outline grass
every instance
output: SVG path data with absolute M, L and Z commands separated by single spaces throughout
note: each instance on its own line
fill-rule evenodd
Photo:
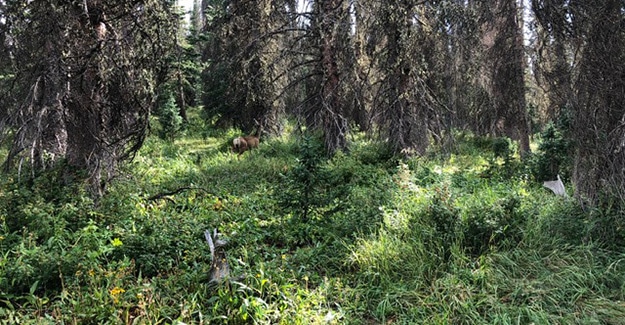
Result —
M 387 155 L 379 144 L 361 139 L 348 154 L 318 160 L 315 145 L 303 146 L 301 139 L 287 136 L 264 141 L 258 149 L 239 158 L 226 151 L 233 132 L 200 136 L 188 135 L 171 144 L 152 136 L 96 206 L 79 187 L 56 184 L 60 175 L 50 172 L 29 183 L 21 183 L 9 175 L 3 176 L 0 188 L 0 323 L 198 324 L 624 324 L 625 255 L 592 239 L 592 213 L 581 210 L 574 201 L 556 197 L 525 175 L 523 166 L 501 164 L 490 156 L 487 146 L 464 139 L 456 153 L 400 162 Z M 212 260 L 203 232 L 216 227 L 225 239 L 231 278 L 219 284 L 208 282 Z

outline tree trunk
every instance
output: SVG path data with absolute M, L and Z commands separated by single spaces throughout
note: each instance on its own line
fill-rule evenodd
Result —
M 602 194 L 625 199 L 625 127 L 623 123 L 625 119 L 625 66 L 625 38 L 622 27 L 623 13 L 620 0 L 602 1 L 602 5 L 582 5 L 587 25 L 578 27 L 583 31 L 587 31 L 585 37 L 586 44 L 583 50 L 579 75 L 576 85 L 576 97 L 574 108 L 573 136 L 576 154 L 574 163 L 573 180 L 576 190 L 576 196 L 593 204 L 597 203 Z
M 496 120 L 491 121 L 494 134 L 503 134 L 514 140 L 519 141 L 519 148 L 522 158 L 530 151 L 529 140 L 530 132 L 526 107 L 524 73 L 524 55 L 520 16 L 516 0 L 496 0 L 494 4 L 483 4 L 488 12 L 484 19 L 489 17 L 483 27 L 483 43 L 487 49 L 487 63 L 490 67 L 490 89 L 493 100 Z
M 422 37 L 417 36 L 411 13 L 417 8 L 411 1 L 394 1 L 382 8 L 382 15 L 381 19 L 386 37 L 386 47 L 387 53 L 381 70 L 386 72 L 383 82 L 386 86 L 384 90 L 385 94 L 381 115 L 388 134 L 388 141 L 393 152 L 408 156 L 425 153 L 428 143 L 426 106 L 428 102 L 422 98 L 428 98 L 428 91 L 425 80 L 419 75 L 419 71 L 425 73 L 421 61 L 426 40 Z M 420 14 L 425 15 L 424 11 L 419 11 Z M 421 93 L 416 93 L 418 88 Z
M 319 113 L 321 119 L 324 136 L 324 142 L 327 153 L 331 155 L 335 152 L 346 148 L 346 134 L 348 130 L 348 126 L 345 114 L 342 109 L 340 94 L 341 89 L 340 78 L 340 74 L 338 64 L 340 60 L 338 55 L 340 44 L 340 29 L 338 25 L 342 20 L 344 0 L 320 0 L 318 5 L 319 13 L 319 32 L 320 38 L 319 43 L 320 65 L 320 71 L 323 76 L 322 83 Z

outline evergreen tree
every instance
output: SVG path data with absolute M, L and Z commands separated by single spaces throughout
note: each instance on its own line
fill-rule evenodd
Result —
M 9 105 L 0 107 L 0 120 L 7 121 L 2 127 L 3 132 L 12 134 L 13 143 L 8 157 L 7 166 L 17 159 L 26 159 L 35 171 L 62 160 L 74 169 L 85 170 L 89 178 L 92 190 L 97 194 L 101 194 L 105 184 L 114 176 L 118 164 L 134 155 L 146 138 L 148 127 L 148 117 L 155 104 L 155 89 L 164 81 L 169 63 L 166 59 L 172 47 L 178 19 L 172 12 L 173 3 L 153 0 L 132 1 L 110 1 L 88 0 L 80 2 L 52 1 L 13 1 L 6 3 L 2 16 L 10 23 L 2 32 L 13 40 L 10 48 L 13 72 L 11 88 L 3 90 Z
M 206 115 L 211 119 L 215 119 L 218 126 L 236 126 L 251 134 L 260 129 L 277 131 L 281 113 L 285 110 L 279 98 L 282 92 L 280 88 L 286 77 L 283 52 L 282 37 L 288 25 L 285 1 L 270 0 L 260 1 L 239 0 L 226 3 L 214 1 L 213 8 L 205 28 L 208 40 L 204 48 L 204 59 L 208 64 L 203 80 L 204 87 L 204 104 Z
M 522 156 L 530 151 L 529 142 L 529 127 L 526 109 L 524 73 L 524 51 L 520 19 L 521 15 L 517 5 L 517 0 L 498 0 L 493 3 L 481 3 L 482 44 L 486 51 L 483 63 L 483 71 L 487 84 L 487 89 L 492 100 L 492 110 L 489 115 L 490 129 L 491 134 L 498 136 L 504 135 L 520 143 L 519 148 Z
M 602 196 L 609 198 L 625 198 L 625 176 L 622 171 L 625 166 L 625 154 L 623 154 L 623 142 L 625 131 L 622 121 L 625 115 L 625 105 L 623 101 L 625 90 L 625 69 L 622 64 L 625 57 L 625 35 L 622 25 L 625 9 L 621 1 L 611 0 L 588 2 L 567 2 L 551 0 L 533 0 L 532 7 L 540 27 L 541 44 L 548 44 L 542 50 L 538 67 L 539 74 L 545 82 L 550 92 L 548 104 L 551 110 L 560 109 L 572 110 L 572 120 L 571 127 L 567 132 L 571 138 L 574 152 L 573 180 L 577 197 L 592 204 L 597 204 Z

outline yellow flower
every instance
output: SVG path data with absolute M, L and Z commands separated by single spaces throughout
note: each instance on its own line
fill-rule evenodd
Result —
M 116 296 L 125 292 L 125 290 L 123 288 L 115 287 L 109 291 L 112 296 Z
M 123 242 L 118 238 L 114 238 L 111 242 L 112 246 L 117 247 L 122 246 L 123 244 Z
M 224 207 L 222 202 L 218 197 L 215 201 L 215 203 L 213 205 L 213 209 L 217 211 L 223 210 Z

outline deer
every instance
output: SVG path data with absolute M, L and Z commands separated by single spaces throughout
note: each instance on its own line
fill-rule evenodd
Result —
M 259 142 L 259 138 L 254 136 L 246 136 L 242 137 L 238 137 L 233 140 L 233 145 L 232 149 L 234 153 L 235 152 L 238 153 L 238 157 L 240 156 L 246 151 L 253 149 L 258 148 Z
M 238 153 L 237 159 L 246 151 L 251 149 L 258 148 L 259 144 L 259 137 L 257 136 L 247 135 L 249 136 L 238 137 L 233 140 L 233 144 L 232 151 Z M 258 133 L 260 136 L 260 129 Z

